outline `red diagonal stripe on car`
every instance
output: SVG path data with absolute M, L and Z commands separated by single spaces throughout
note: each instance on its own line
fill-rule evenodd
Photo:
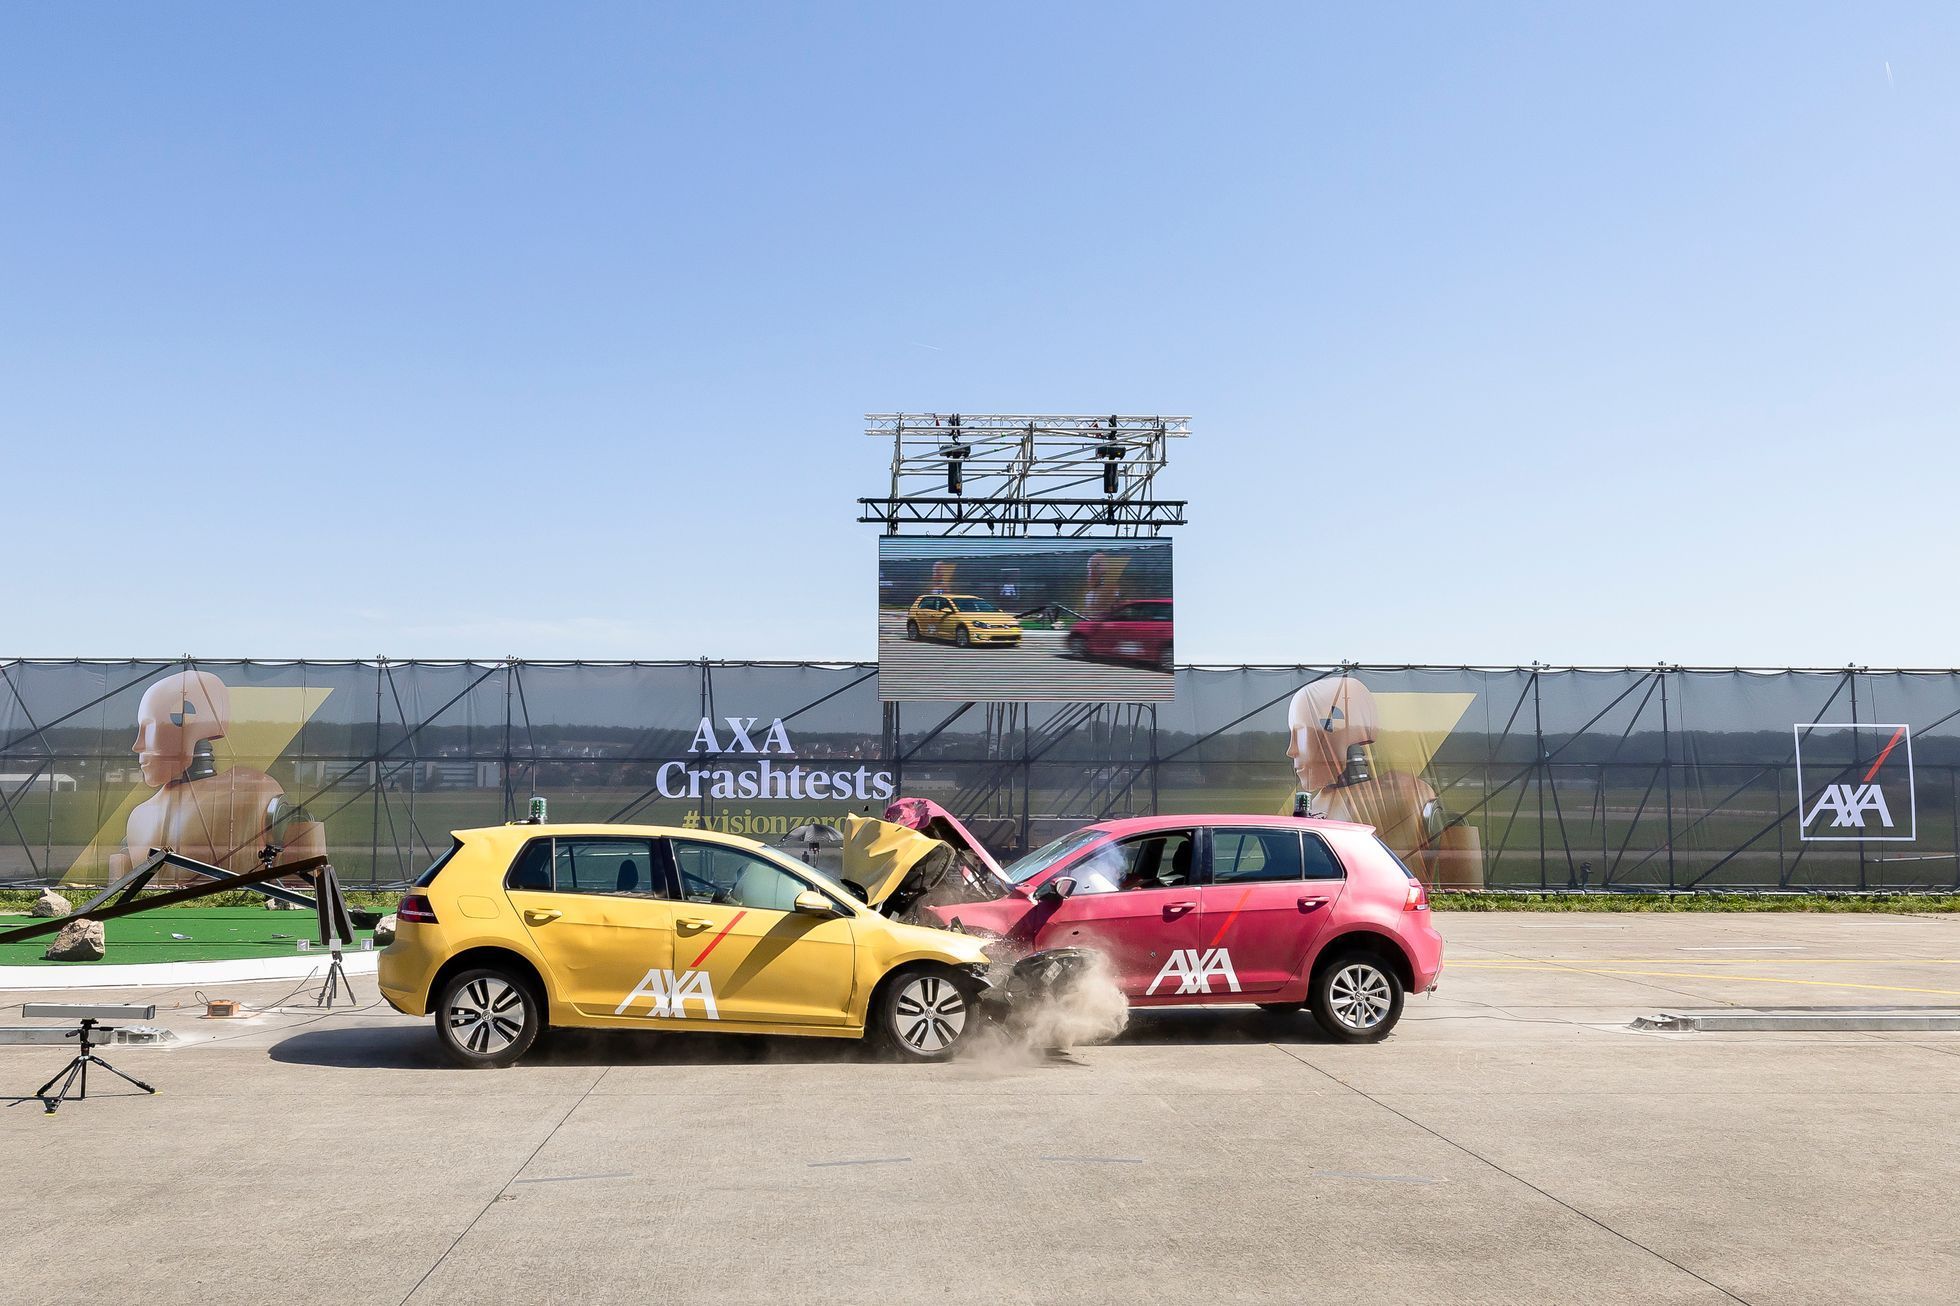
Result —
M 1250 894 L 1251 889 L 1247 887 L 1241 894 L 1230 913 L 1228 914 L 1208 946 L 1212 948 L 1216 948 L 1239 913 Z
M 702 963 L 715 948 L 739 922 L 746 914 L 746 910 L 739 911 L 728 923 L 706 946 L 690 965 L 689 969 L 698 969 Z

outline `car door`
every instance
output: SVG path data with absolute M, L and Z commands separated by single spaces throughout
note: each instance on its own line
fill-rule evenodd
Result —
M 1285 828 L 1216 827 L 1209 830 L 1208 880 L 1200 889 L 1200 933 L 1214 971 L 1234 991 L 1254 995 L 1282 990 L 1299 974 L 1315 940 L 1330 919 L 1345 884 L 1339 863 L 1318 835 Z
M 653 976 L 672 967 L 674 901 L 665 848 L 651 839 L 611 836 L 568 836 L 532 839 L 518 854 L 506 878 L 506 893 L 544 963 L 559 998 L 584 1016 L 609 1018 L 626 1013 L 621 1002 Z
M 1035 934 L 1036 948 L 1086 947 L 1108 956 L 1124 992 L 1132 998 L 1167 996 L 1186 991 L 1183 978 L 1196 960 L 1200 906 L 1196 880 L 1197 831 L 1193 828 L 1154 832 L 1104 844 L 1058 871 L 1076 882 L 1072 895 L 1057 905 Z
M 1140 656 L 1143 645 L 1142 623 L 1137 620 L 1137 610 L 1132 604 L 1117 607 L 1103 622 L 1099 623 L 1090 641 L 1090 651 L 1097 656 L 1116 659 L 1134 659 Z
M 829 895 L 778 862 L 743 849 L 708 841 L 670 840 L 681 896 L 676 908 L 674 966 L 683 983 L 702 992 L 708 1019 L 739 1023 L 842 1025 L 849 1023 L 856 973 L 854 922 L 850 913 L 824 918 L 794 911 L 796 896 L 809 890 Z
M 958 620 L 957 610 L 952 601 L 943 597 L 936 600 L 936 621 L 935 632 L 940 639 L 950 640 L 954 638 Z

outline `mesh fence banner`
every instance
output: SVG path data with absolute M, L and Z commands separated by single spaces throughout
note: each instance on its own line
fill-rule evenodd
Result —
M 1423 879 L 1440 888 L 1921 890 L 1960 887 L 1960 673 L 1941 671 L 1375 667 L 1180 667 L 1172 701 L 1149 703 L 881 703 L 873 664 L 0 660 L 0 882 L 101 884 L 157 845 L 237 867 L 266 847 L 323 847 L 350 885 L 406 882 L 447 846 L 451 831 L 521 817 L 533 795 L 548 798 L 553 819 L 707 827 L 774 841 L 797 824 L 880 810 L 897 794 L 934 798 L 962 817 L 1005 859 L 1087 822 L 1130 814 L 1304 811 L 1370 823 Z

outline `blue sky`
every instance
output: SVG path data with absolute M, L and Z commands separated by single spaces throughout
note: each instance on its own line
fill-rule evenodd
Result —
M 260 6 L 0 6 L 0 490 L 9 560 L 0 573 L 0 655 L 871 657 L 876 535 L 853 521 L 857 496 L 878 491 L 887 451 L 859 433 L 867 410 L 1169 412 L 1193 417 L 1164 489 L 1193 503 L 1178 540 L 1180 657 L 1197 660 L 1960 664 L 1960 609 L 1951 601 L 1960 403 L 1960 9 L 1939 5 Z

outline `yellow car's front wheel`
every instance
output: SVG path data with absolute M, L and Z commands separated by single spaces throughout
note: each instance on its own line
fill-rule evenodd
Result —
M 940 966 L 913 966 L 898 971 L 880 988 L 875 1006 L 873 1036 L 887 1052 L 905 1061 L 940 1061 L 950 1058 L 981 1023 L 974 983 Z

